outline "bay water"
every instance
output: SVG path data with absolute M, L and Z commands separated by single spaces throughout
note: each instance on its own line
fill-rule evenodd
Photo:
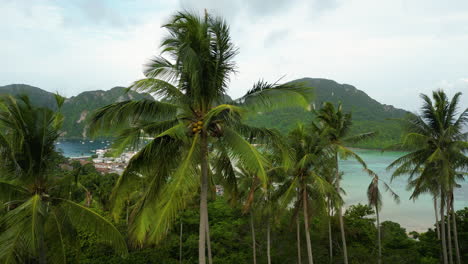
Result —
M 406 190 L 407 182 L 407 177 L 402 176 L 391 180 L 392 171 L 386 169 L 391 162 L 405 154 L 404 152 L 383 152 L 375 150 L 371 150 L 355 149 L 354 151 L 361 156 L 371 170 L 378 174 L 380 179 L 388 183 L 391 187 L 400 196 L 400 204 L 395 203 L 389 193 L 386 193 L 382 184 L 380 187 L 382 193 L 383 205 L 381 212 L 381 221 L 390 220 L 399 223 L 409 231 L 424 231 L 428 228 L 434 226 L 435 220 L 432 197 L 428 194 L 423 194 L 416 200 L 410 200 L 411 190 Z M 367 173 L 362 170 L 362 166 L 356 161 L 351 159 L 339 161 L 340 170 L 344 173 L 342 183 L 342 187 L 346 193 L 344 197 L 345 201 L 345 208 L 357 203 L 367 204 L 367 188 L 371 181 L 371 177 Z M 61 150 L 66 157 L 91 156 L 96 149 L 108 148 L 112 144 L 108 141 L 100 140 L 93 141 L 85 140 L 64 140 L 57 143 L 57 148 Z M 468 183 L 461 181 L 461 187 L 455 191 L 455 210 L 468 206 Z

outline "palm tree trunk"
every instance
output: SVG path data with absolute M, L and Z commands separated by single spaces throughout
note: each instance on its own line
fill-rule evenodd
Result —
M 179 263 L 182 264 L 182 253 L 183 237 L 183 223 L 181 220 L 180 226 L 180 230 L 179 243 L 180 241 L 179 250 Z
M 328 224 L 329 242 L 329 253 L 330 263 L 333 263 L 333 249 L 332 236 L 331 219 L 332 218 L 331 203 L 329 199 L 328 202 L 328 213 L 329 215 L 328 220 Z
M 309 229 L 308 211 L 307 206 L 307 196 L 306 189 L 304 189 L 303 192 L 303 211 L 304 223 L 306 238 L 307 247 L 308 257 L 309 264 L 313 264 L 313 260 L 311 244 Z
M 337 209 L 339 218 L 341 234 L 343 246 L 343 250 L 344 262 L 346 264 L 348 264 L 348 257 L 347 250 L 345 233 L 344 228 L 344 222 L 342 213 L 342 209 L 341 206 Z
M 297 248 L 298 264 L 302 264 L 301 255 L 301 250 L 300 233 L 300 226 L 299 215 L 299 211 L 296 217 L 296 232 L 297 244 Z
M 446 204 L 447 212 L 447 231 L 448 247 L 449 263 L 452 264 L 453 264 L 453 252 L 452 245 L 451 230 L 450 221 L 451 223 L 450 216 L 450 211 L 451 205 L 449 195 L 447 195 L 447 206 Z
M 445 205 L 444 196 L 445 196 L 441 191 L 440 198 L 441 202 L 440 203 L 440 207 L 441 225 L 440 223 L 441 229 L 441 234 L 442 250 L 443 262 L 444 264 L 448 264 L 447 253 L 446 241 L 445 226 L 445 218 L 444 213 Z
M 378 234 L 378 264 L 381 264 L 382 262 L 382 256 L 381 239 L 381 230 L 380 225 L 379 212 L 377 204 L 375 207 L 376 211 L 377 228 Z
M 91 192 L 87 191 L 86 192 L 86 203 L 85 201 L 86 207 L 90 207 L 91 206 L 92 196 Z
M 39 236 L 38 254 L 39 259 L 38 260 L 39 264 L 45 264 L 47 263 L 46 250 L 44 238 L 44 234 L 42 231 L 40 235 L 39 233 L 40 238 Z
M 270 222 L 271 221 L 267 220 L 267 263 L 270 264 L 271 264 L 271 251 L 270 253 L 271 247 L 271 241 L 270 232 L 271 234 Z
M 339 218 L 341 234 L 343 247 L 343 250 L 344 264 L 348 264 L 348 260 L 347 247 L 345 233 L 344 226 L 344 222 L 342 212 L 342 208 L 340 204 L 337 209 Z M 338 156 L 336 153 L 335 158 L 336 165 L 335 163 L 336 169 L 336 189 L 339 194 L 340 192 L 340 186 L 339 171 Z
M 434 205 L 434 209 L 436 222 L 435 226 L 436 224 L 437 236 L 438 240 L 440 240 L 440 230 L 438 214 L 437 209 L 437 198 L 435 195 L 433 199 Z
M 208 262 L 210 264 L 212 264 L 212 258 L 211 245 L 210 234 L 209 225 L 208 216 L 206 219 L 206 238 L 207 244 Z
M 199 264 L 206 264 L 206 233 L 207 235 L 206 229 L 207 223 L 206 225 L 208 215 L 207 208 L 208 181 L 208 154 L 207 135 L 203 130 L 201 133 L 201 178 L 200 183 L 201 181 L 200 200 L 200 210 L 199 233 Z
M 250 222 L 252 237 L 252 241 L 253 259 L 253 264 L 256 264 L 256 241 L 255 232 L 254 223 L 254 219 L 252 211 L 250 213 Z
M 128 227 L 129 221 L 129 200 L 127 200 L 126 213 L 126 223 Z
M 455 247 L 457 264 L 461 264 L 460 252 L 459 249 L 458 236 L 456 220 L 457 219 L 456 216 L 454 208 L 454 200 L 452 195 L 451 210 L 452 216 L 452 220 L 454 236 Z

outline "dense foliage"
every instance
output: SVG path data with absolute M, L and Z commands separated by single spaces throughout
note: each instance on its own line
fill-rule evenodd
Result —
M 125 259 L 115 255 L 112 249 L 98 240 L 96 236 L 84 229 L 79 232 L 77 247 L 67 247 L 67 259 L 68 263 L 99 264 L 162 264 L 179 263 L 180 238 L 181 224 L 182 222 L 182 263 L 193 263 L 197 261 L 198 241 L 198 223 L 199 215 L 197 207 L 189 207 L 180 216 L 174 224 L 174 228 L 159 245 L 148 248 L 132 248 Z M 252 263 L 251 233 L 249 225 L 250 215 L 244 213 L 241 206 L 231 206 L 227 200 L 221 196 L 213 196 L 208 206 L 210 218 L 213 259 L 213 263 Z M 383 236 L 383 263 L 414 264 L 439 264 L 440 248 L 435 229 L 432 228 L 423 233 L 410 232 L 394 222 L 386 221 L 381 224 Z M 346 225 L 350 263 L 374 263 L 377 256 L 375 212 L 370 206 L 357 204 L 350 206 L 344 215 Z M 288 211 L 279 215 L 272 228 L 272 263 L 296 263 L 297 258 L 295 230 L 295 224 L 291 221 L 294 211 Z M 101 175 L 91 166 L 86 165 L 80 168 L 75 162 L 75 171 L 61 171 L 57 167 L 57 172 L 65 183 L 68 177 L 78 177 L 88 188 L 94 185 L 101 186 L 102 193 L 109 194 L 116 179 L 114 175 Z M 316 263 L 329 263 L 328 254 L 328 235 L 326 231 L 326 218 L 322 215 L 312 216 L 311 225 L 312 246 Z M 468 207 L 456 212 L 459 231 L 460 251 L 464 253 L 462 263 L 468 262 Z M 255 217 L 257 241 L 257 257 L 260 264 L 266 261 L 266 229 L 264 217 Z M 332 227 L 334 231 L 333 242 L 336 246 L 335 251 L 336 258 L 333 263 L 342 263 L 340 256 L 339 220 L 335 216 L 332 220 Z M 110 213 L 99 204 L 100 197 L 98 189 L 92 191 L 94 199 L 93 206 L 97 212 L 110 219 Z M 73 200 L 84 205 L 86 193 L 83 188 L 75 188 L 72 193 Z M 127 226 L 124 215 L 116 225 L 122 233 L 126 234 Z M 305 246 L 302 250 L 304 260 L 306 252 Z M 60 159 L 56 162 L 62 162 L 66 160 Z
M 62 159 L 55 149 L 55 142 L 59 136 L 63 117 L 60 112 L 49 109 L 32 106 L 28 98 L 24 96 L 16 98 L 9 96 L 1 96 L 0 101 L 0 197 L 3 212 L 0 218 L 0 261 L 7 264 L 26 263 L 64 263 L 67 257 L 66 246 L 74 245 L 74 238 L 79 231 L 84 230 L 91 232 L 101 241 L 105 242 L 114 248 L 118 254 L 123 255 L 127 254 L 127 247 L 124 239 L 112 223 L 90 208 L 90 203 L 85 206 L 73 201 L 71 196 L 63 192 L 67 185 L 58 168 L 58 164 Z M 64 99 L 56 95 L 57 110 L 63 105 Z
M 180 233 L 182 222 L 182 263 L 193 263 L 197 262 L 198 242 L 198 211 L 195 207 L 184 211 L 176 222 L 175 227 L 161 243 L 153 248 L 135 249 L 130 250 L 128 257 L 124 259 L 114 255 L 106 246 L 97 242 L 94 237 L 82 233 L 81 254 L 76 256 L 73 262 L 104 264 L 124 263 L 133 264 L 153 264 L 179 263 Z M 230 206 L 224 198 L 219 197 L 209 203 L 210 227 L 212 243 L 213 263 L 233 264 L 242 263 L 252 263 L 252 256 L 251 237 L 248 214 L 243 214 L 242 209 Z M 397 223 L 389 221 L 382 222 L 383 263 L 412 264 L 434 264 L 439 263 L 440 246 L 434 229 L 429 229 L 423 233 L 415 233 L 408 237 L 408 232 Z M 344 216 L 348 238 L 348 246 L 350 263 L 373 264 L 377 258 L 377 248 L 376 241 L 377 231 L 375 225 L 374 211 L 367 205 L 355 205 L 348 208 Z M 295 223 L 291 222 L 293 212 L 289 211 L 281 215 L 272 227 L 272 263 L 276 264 L 289 263 L 296 263 L 297 257 L 295 230 Z M 312 218 L 311 234 L 312 238 L 312 246 L 316 263 L 322 264 L 329 263 L 328 254 L 328 237 L 325 218 L 318 216 Z M 257 257 L 259 263 L 266 263 L 266 228 L 264 224 L 265 218 L 257 217 L 255 221 L 257 241 Z M 462 263 L 468 261 L 468 214 L 468 207 L 457 212 L 459 226 L 460 240 L 464 241 L 460 248 L 461 252 L 465 252 Z M 342 263 L 339 246 L 340 242 L 338 234 L 339 227 L 338 219 L 334 218 L 332 222 L 332 229 L 337 232 L 333 239 L 333 243 L 337 246 L 333 263 Z M 120 226 L 123 233 L 126 225 L 122 222 Z M 306 260 L 306 251 L 305 246 L 302 251 Z

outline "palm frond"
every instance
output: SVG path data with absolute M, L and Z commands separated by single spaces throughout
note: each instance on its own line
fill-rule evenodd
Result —
M 358 135 L 354 135 L 350 137 L 343 139 L 344 142 L 353 143 L 358 143 L 375 137 L 378 133 L 376 132 L 366 132 L 368 133 L 363 133 Z
M 124 239 L 120 233 L 112 223 L 93 210 L 69 200 L 58 198 L 54 199 L 60 202 L 60 208 L 67 216 L 72 225 L 79 229 L 86 230 L 96 235 L 100 241 L 107 243 L 115 250 L 115 252 L 121 256 L 126 256 L 128 253 L 126 243 Z
M 397 204 L 400 203 L 400 198 L 391 188 L 387 183 L 381 180 L 380 181 L 384 184 L 385 190 L 385 191 L 389 192 L 391 195 L 393 199 Z
M 70 230 L 64 230 L 64 220 L 63 215 L 57 215 L 57 210 L 52 210 L 49 214 L 45 227 L 45 229 L 48 235 L 48 252 L 50 262 L 56 264 L 66 264 L 66 240 L 65 236 L 66 236 L 65 232 L 70 232 Z
M 43 227 L 46 215 L 46 210 L 40 196 L 36 194 L 16 208 L 7 212 L 7 214 L 0 219 L 0 224 L 5 230 L 0 236 L 0 244 L 6 247 L 0 247 L 0 260 L 5 260 L 6 263 L 16 263 L 16 261 L 33 256 L 39 256 L 40 252 L 45 252 L 44 244 L 40 242 L 45 240 Z
M 90 132 L 92 135 L 96 135 L 98 131 L 107 131 L 111 129 L 114 130 L 125 127 L 144 120 L 166 120 L 175 119 L 178 107 L 178 106 L 174 104 L 164 102 L 160 102 L 146 99 L 135 101 L 128 101 L 118 102 L 98 109 L 92 116 L 89 125 Z
M 266 188 L 267 182 L 267 176 L 265 171 L 265 167 L 268 163 L 266 159 L 261 155 L 259 151 L 246 140 L 242 136 L 232 129 L 226 128 L 222 139 L 230 150 L 232 158 L 237 160 L 246 168 L 250 171 L 254 172 L 260 180 L 264 188 Z
M 367 166 L 364 160 L 357 154 L 350 149 L 343 146 L 338 145 L 337 148 L 341 158 L 346 159 L 349 157 L 353 158 L 354 159 L 360 163 L 363 168 L 367 168 Z
M 185 156 L 183 161 L 171 176 L 169 181 L 160 192 L 165 195 L 159 195 L 157 200 L 151 200 L 143 201 L 155 206 L 151 208 L 140 203 L 141 210 L 137 214 L 131 229 L 131 234 L 136 240 L 139 245 L 146 243 L 153 244 L 160 242 L 171 228 L 174 220 L 178 214 L 194 196 L 199 185 L 199 179 L 196 177 L 197 171 L 195 164 L 198 156 L 197 148 L 200 135 L 196 134 L 193 139 L 192 144 Z
M 158 99 L 160 99 L 171 102 L 183 102 L 185 95 L 176 87 L 170 83 L 163 80 L 151 78 L 141 79 L 133 83 L 129 88 L 130 89 L 135 91 L 140 92 L 150 93 Z
M 20 186 L 8 182 L 0 181 L 0 202 L 5 202 L 13 200 L 20 200 L 26 198 L 28 194 L 28 190 Z
M 177 167 L 181 161 L 181 155 L 185 143 L 168 136 L 162 137 L 157 137 L 140 150 L 137 154 L 132 157 L 124 172 L 119 178 L 112 192 L 111 201 L 112 213 L 115 219 L 119 219 L 123 208 L 128 197 L 132 193 L 139 190 L 142 184 L 152 189 L 152 193 L 157 196 L 167 180 L 171 171 Z M 148 182 L 152 182 L 148 186 Z M 157 170 L 154 169 L 156 166 Z
M 277 83 L 271 84 L 263 81 L 259 81 L 242 97 L 235 101 L 250 110 L 254 112 L 270 110 L 280 107 L 300 107 L 307 108 L 310 104 L 313 98 L 313 88 L 307 87 L 300 83 L 276 84 Z

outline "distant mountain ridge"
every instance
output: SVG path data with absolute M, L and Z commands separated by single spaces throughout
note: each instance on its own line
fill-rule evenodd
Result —
M 315 78 L 302 78 L 291 82 L 300 82 L 315 89 L 315 99 L 312 103 L 317 109 L 324 101 L 329 101 L 335 104 L 342 102 L 345 111 L 351 111 L 353 115 L 352 133 L 375 131 L 379 132 L 377 137 L 360 144 L 354 145 L 357 147 L 378 148 L 395 143 L 400 139 L 401 127 L 388 119 L 400 118 L 409 112 L 389 105 L 382 104 L 371 98 L 364 92 L 351 85 L 338 83 L 332 80 Z M 65 138 L 87 138 L 87 123 L 92 112 L 101 107 L 115 102 L 133 99 L 153 98 L 147 94 L 142 94 L 132 91 L 126 93 L 124 87 L 115 87 L 106 91 L 101 90 L 87 91 L 66 99 L 62 111 L 65 117 L 63 128 Z M 285 108 L 257 115 L 248 120 L 250 124 L 261 127 L 276 128 L 285 134 L 299 122 L 307 124 L 314 118 L 311 113 L 299 108 Z M 14 95 L 23 94 L 28 95 L 33 103 L 39 106 L 50 107 L 55 105 L 54 94 L 33 86 L 21 84 L 13 84 L 0 87 L 0 94 L 10 94 Z
M 85 138 L 89 136 L 87 133 L 87 123 L 90 117 L 90 114 L 97 109 L 112 103 L 133 99 L 142 99 L 144 98 L 153 99 L 149 94 L 142 94 L 132 91 L 126 92 L 126 88 L 122 87 L 115 87 L 107 91 L 101 90 L 83 92 L 75 96 L 66 99 L 61 111 L 65 117 L 63 127 L 63 136 L 66 138 Z M 38 106 L 51 108 L 55 107 L 55 103 L 54 94 L 33 86 L 21 84 L 11 84 L 13 85 L 0 86 L 0 94 L 6 94 L 17 95 L 24 94 L 28 95 L 32 103 Z
M 374 131 L 378 133 L 376 137 L 365 142 L 353 145 L 356 147 L 375 148 L 381 148 L 395 143 L 399 141 L 401 136 L 401 129 L 400 125 L 389 119 L 395 119 L 403 117 L 410 112 L 405 110 L 396 108 L 390 105 L 382 104 L 373 99 L 364 92 L 349 84 L 340 84 L 333 80 L 318 78 L 302 78 L 291 82 L 300 82 L 307 86 L 315 89 L 315 99 L 312 103 L 315 108 L 319 108 L 324 102 L 329 101 L 336 105 L 341 102 L 345 111 L 351 111 L 353 118 L 353 123 L 351 133 L 360 133 Z M 292 129 L 299 122 L 306 124 L 312 121 L 313 117 L 311 113 L 299 108 L 285 108 L 261 114 L 248 121 L 257 126 L 275 128 L 285 133 Z

